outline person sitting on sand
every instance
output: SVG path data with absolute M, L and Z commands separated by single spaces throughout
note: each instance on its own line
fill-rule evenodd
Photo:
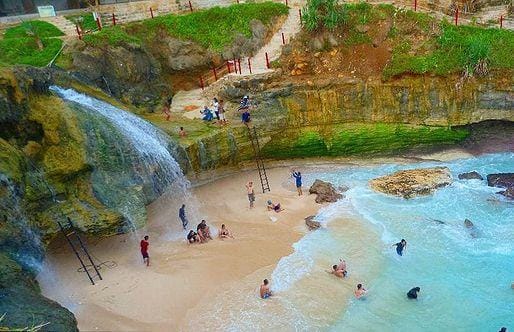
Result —
M 417 299 L 418 295 L 417 293 L 420 291 L 420 287 L 415 287 L 413 288 L 407 293 L 407 297 L 410 299 Z
M 205 220 L 202 220 L 200 224 L 197 227 L 197 231 L 199 235 L 202 242 L 206 242 L 209 238 L 210 239 L 212 240 L 212 236 L 211 236 L 209 227 L 207 225 Z
M 192 244 L 196 242 L 201 243 L 200 238 L 197 233 L 192 230 L 191 229 L 187 236 L 187 241 L 188 239 L 189 244 Z
M 270 290 L 269 283 L 268 279 L 264 279 L 263 282 L 263 283 L 260 287 L 260 295 L 262 299 L 266 299 L 272 296 L 272 291 Z
M 404 249 L 406 249 L 407 243 L 405 239 L 402 239 L 401 241 L 397 243 L 392 245 L 392 246 L 396 246 L 396 251 L 398 255 L 402 256 L 403 254 Z
M 356 298 L 359 299 L 363 297 L 366 293 L 367 291 L 363 286 L 362 284 L 358 284 L 357 287 L 357 288 L 354 293 Z
M 229 229 L 225 227 L 225 224 L 222 224 L 221 229 L 219 232 L 219 236 L 221 239 L 228 238 L 234 238 Z
M 278 213 L 279 212 L 283 211 L 283 209 L 281 207 L 280 203 L 274 204 L 273 204 L 271 200 L 268 200 L 267 203 L 267 207 L 268 211 L 272 210 Z
M 331 271 L 327 271 L 328 273 L 333 274 L 337 277 L 342 278 L 346 277 L 345 276 L 345 271 L 338 269 L 338 265 L 333 265 L 332 269 Z

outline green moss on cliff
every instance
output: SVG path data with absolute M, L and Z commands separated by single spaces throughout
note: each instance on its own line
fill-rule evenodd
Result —
M 455 129 L 440 127 L 414 126 L 399 124 L 375 124 L 350 123 L 331 126 L 304 128 L 299 131 L 293 130 L 274 137 L 263 148 L 263 155 L 272 158 L 286 158 L 328 156 L 377 155 L 392 153 L 416 147 L 457 143 L 467 137 L 468 131 L 464 129 Z
M 0 138 L 0 174 L 3 173 L 9 178 L 13 180 L 19 184 L 22 180 L 23 174 L 22 169 L 22 165 L 23 157 L 22 152 L 17 149 L 11 145 L 6 141 Z

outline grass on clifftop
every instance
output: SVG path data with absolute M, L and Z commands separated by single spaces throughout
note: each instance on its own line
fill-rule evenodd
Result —
M 42 21 L 28 21 L 11 28 L 7 29 L 3 37 L 0 41 L 0 66 L 6 66 L 18 64 L 32 65 L 38 67 L 47 65 L 57 53 L 60 49 L 62 45 L 62 41 L 56 37 L 64 35 L 60 30 L 50 23 Z
M 84 37 L 86 43 L 97 45 L 103 44 L 116 45 L 124 42 L 129 43 L 141 44 L 150 37 L 156 35 L 160 30 L 164 29 L 172 36 L 185 40 L 191 40 L 208 49 L 215 51 L 220 51 L 234 41 L 235 36 L 239 33 L 247 37 L 251 37 L 251 20 L 259 20 L 265 25 L 270 23 L 274 17 L 288 14 L 288 8 L 282 4 L 269 2 L 259 3 L 236 4 L 226 7 L 214 7 L 209 9 L 196 11 L 192 13 L 183 15 L 171 14 L 157 17 L 140 22 L 132 23 L 122 26 L 106 27 L 100 32 Z

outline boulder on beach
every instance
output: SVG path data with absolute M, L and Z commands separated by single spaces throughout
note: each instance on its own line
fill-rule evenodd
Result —
M 339 199 L 343 197 L 343 195 L 337 192 L 332 184 L 318 179 L 317 178 L 311 187 L 310 186 L 309 193 L 312 194 L 318 194 L 315 200 L 317 204 L 318 203 L 331 202 L 335 202 Z
M 309 230 L 313 230 L 317 229 L 321 227 L 321 225 L 318 221 L 314 220 L 315 216 L 313 215 L 312 215 L 305 218 L 305 222 Z
M 514 199 L 514 173 L 499 173 L 495 174 L 491 174 L 487 175 L 488 186 L 494 187 L 505 188 L 505 190 L 498 192 L 500 194 L 510 199 Z
M 459 179 L 464 180 L 462 179 L 467 180 L 474 179 L 483 180 L 483 178 L 479 173 L 475 171 L 470 171 L 472 172 L 468 172 L 460 174 L 458 176 Z
M 418 169 L 400 171 L 374 179 L 369 182 L 370 186 L 376 191 L 388 194 L 402 197 L 407 199 L 418 196 L 429 195 L 433 193 L 437 189 L 451 184 L 452 180 L 450 170 L 446 167 L 436 167 L 432 168 Z

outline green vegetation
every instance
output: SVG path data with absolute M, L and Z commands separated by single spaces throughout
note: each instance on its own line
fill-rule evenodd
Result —
M 263 155 L 272 158 L 288 158 L 330 156 L 374 155 L 387 154 L 417 147 L 445 145 L 459 142 L 466 138 L 469 134 L 468 130 L 441 127 L 414 126 L 402 124 L 368 123 L 348 123 L 330 127 L 328 133 L 324 132 L 324 128 L 304 128 L 297 132 L 282 134 L 278 137 L 273 137 L 271 141 L 263 147 Z
M 440 25 L 441 33 L 433 40 L 426 41 L 424 45 L 426 49 L 421 55 L 411 52 L 408 40 L 404 40 L 395 46 L 390 63 L 384 70 L 384 76 L 387 78 L 404 73 L 412 73 L 417 74 L 432 73 L 442 75 L 465 70 L 469 73 L 475 72 L 478 65 L 485 61 L 490 68 L 514 69 L 514 33 L 510 31 L 491 28 L 487 29 L 470 26 L 455 26 L 443 21 Z
M 105 28 L 98 32 L 94 34 L 88 34 L 83 37 L 83 41 L 91 45 L 97 46 L 106 45 L 104 44 L 115 46 L 123 44 L 132 44 L 141 45 L 141 40 L 133 36 L 129 35 L 123 27 L 119 26 L 112 26 L 114 27 Z
M 65 18 L 76 24 L 84 31 L 92 31 L 97 29 L 97 24 L 92 13 L 83 13 L 85 14 L 81 14 L 65 16 Z
M 338 4 L 337 0 L 309 0 L 306 6 L 302 11 L 302 22 L 307 30 L 312 32 L 315 31 L 320 31 L 324 29 L 333 30 L 340 25 L 346 24 L 348 18 L 347 13 L 343 5 Z
M 135 23 L 113 27 L 106 27 L 100 32 L 84 37 L 85 42 L 94 45 L 101 45 L 107 43 L 111 45 L 117 45 L 125 43 L 141 44 L 145 41 L 157 38 L 164 28 L 170 35 L 180 39 L 193 41 L 206 48 L 215 51 L 221 51 L 224 47 L 232 44 L 238 33 L 250 38 L 252 34 L 250 21 L 259 20 L 266 25 L 271 23 L 273 18 L 288 14 L 288 8 L 283 4 L 268 2 L 263 3 L 250 3 L 233 5 L 226 7 L 216 7 L 205 10 L 196 11 L 185 15 L 179 15 L 173 14 L 161 16 Z
M 30 65 L 39 67 L 47 65 L 62 47 L 62 41 L 56 37 L 64 35 L 58 28 L 49 23 L 41 21 L 28 21 L 20 24 L 7 30 L 4 35 L 4 38 L 0 40 L 0 66 L 6 66 L 18 64 Z
M 34 20 L 36 21 L 27 21 L 20 24 L 14 27 L 7 29 L 4 35 L 4 39 L 18 38 L 22 38 L 33 37 L 33 35 L 37 35 L 40 38 L 46 38 L 63 36 L 65 34 L 56 27 L 48 22 Z

